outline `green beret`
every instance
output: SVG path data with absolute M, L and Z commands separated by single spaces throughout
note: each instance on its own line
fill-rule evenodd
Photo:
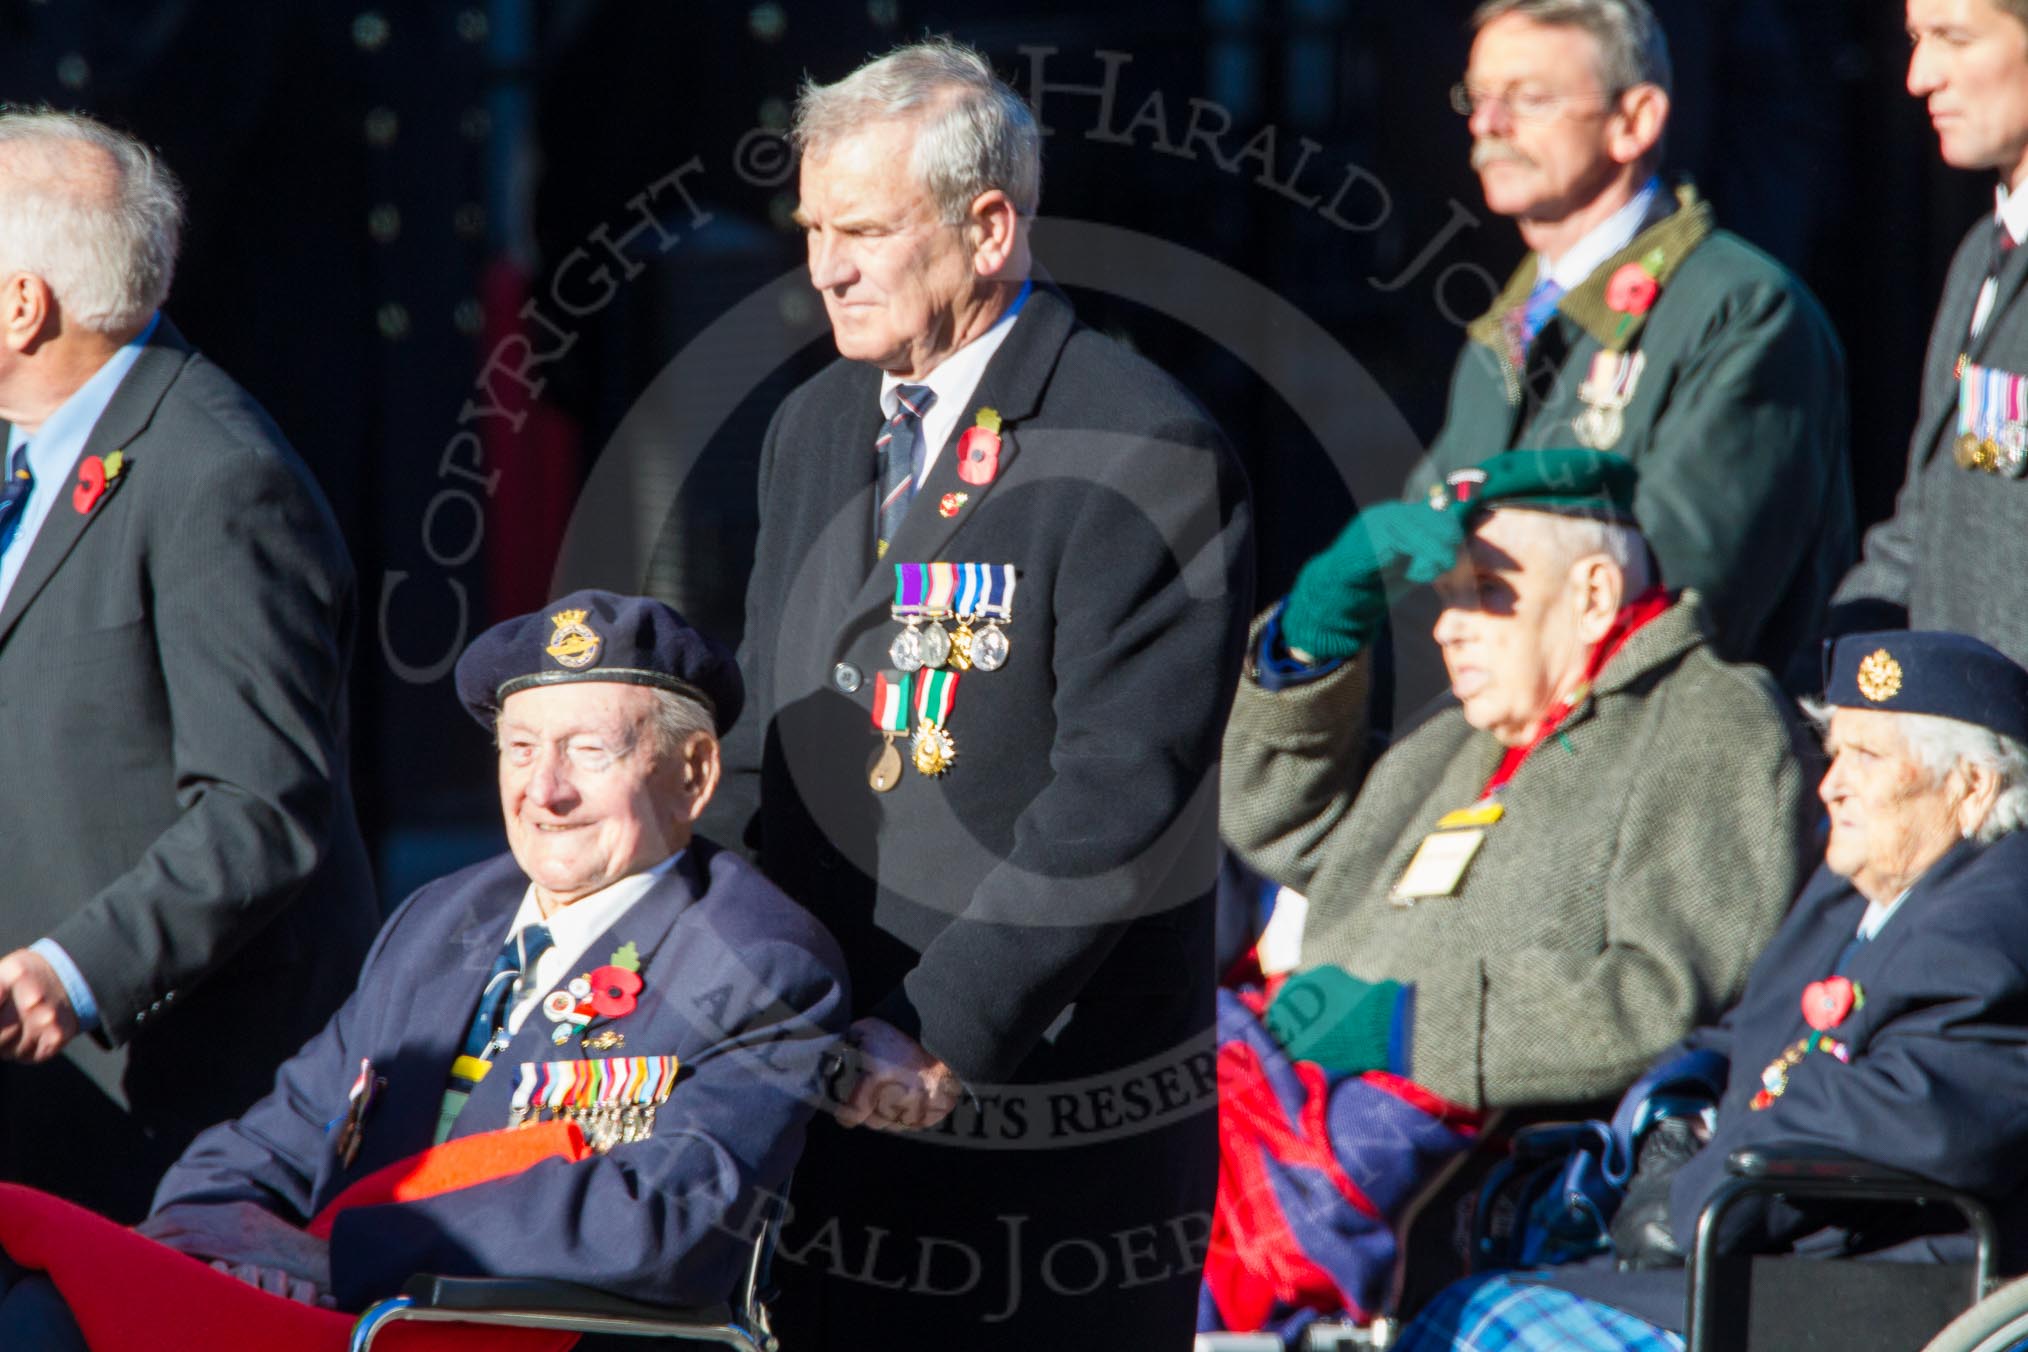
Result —
M 1442 509 L 1454 503 L 1475 515 L 1498 505 L 1634 525 L 1633 505 L 1639 473 L 1623 456 L 1595 450 L 1573 449 L 1516 450 L 1499 453 L 1470 468 L 1456 471 L 1430 490 L 1431 504 Z

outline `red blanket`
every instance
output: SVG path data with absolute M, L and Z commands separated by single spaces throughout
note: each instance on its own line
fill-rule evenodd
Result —
M 65 1298 L 93 1352 L 344 1352 L 356 1317 L 271 1296 L 74 1204 L 28 1188 L 0 1183 L 0 1245 L 18 1264 L 46 1272 Z M 346 1207 L 428 1196 L 518 1172 L 543 1158 L 578 1160 L 588 1152 L 575 1125 L 481 1134 L 435 1147 L 369 1175 L 344 1191 L 308 1228 L 327 1237 L 334 1213 Z M 397 1323 L 376 1339 L 376 1347 L 395 1352 L 564 1352 L 578 1340 L 575 1333 Z

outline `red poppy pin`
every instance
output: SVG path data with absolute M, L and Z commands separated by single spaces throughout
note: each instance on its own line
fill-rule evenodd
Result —
M 1864 1006 L 1863 990 L 1856 984 L 1841 975 L 1810 983 L 1804 990 L 1801 1003 L 1803 1016 L 1810 1027 L 1820 1033 L 1838 1026 L 1854 1009 Z
M 975 486 L 989 485 L 998 473 L 998 462 L 1002 447 L 1001 435 L 1002 419 L 994 408 L 981 407 L 975 417 L 975 425 L 966 430 L 959 441 L 957 471 L 962 481 Z
M 592 988 L 592 1003 L 597 1015 L 610 1018 L 624 1017 L 634 1011 L 643 983 L 638 973 L 612 964 L 594 969 L 589 978 Z
M 124 452 L 115 450 L 109 457 L 88 456 L 79 464 L 77 481 L 73 488 L 73 507 L 79 515 L 87 514 L 94 508 L 109 486 L 119 478 L 126 466 Z
M 1623 335 L 1635 318 L 1647 314 L 1660 294 L 1659 276 L 1667 262 L 1663 250 L 1655 249 L 1638 261 L 1627 263 L 1615 271 L 1607 282 L 1604 299 L 1609 308 L 1621 314 L 1619 332 Z

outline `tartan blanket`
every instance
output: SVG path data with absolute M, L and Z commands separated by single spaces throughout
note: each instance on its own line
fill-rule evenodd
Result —
M 1615 1308 L 1558 1289 L 1498 1275 L 1456 1282 L 1404 1331 L 1396 1352 L 1682 1352 L 1683 1340 L 1675 1334 L 1650 1325 Z
M 1275 1329 L 1290 1337 L 1321 1313 L 1343 1313 L 1362 1324 L 1379 1312 L 1390 1287 L 1397 1251 L 1394 1224 L 1425 1183 L 1455 1154 L 1471 1146 L 1481 1125 L 1480 1115 L 1439 1098 L 1406 1079 L 1383 1072 L 1334 1076 L 1313 1063 L 1290 1061 L 1260 1022 L 1273 988 L 1218 991 L 1218 1056 L 1220 1171 L 1211 1240 L 1199 1305 L 1199 1331 Z

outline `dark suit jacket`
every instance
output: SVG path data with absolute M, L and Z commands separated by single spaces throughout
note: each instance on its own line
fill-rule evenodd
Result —
M 1687 1253 L 1700 1206 L 1724 1179 L 1724 1158 L 1734 1150 L 1772 1144 L 1829 1148 L 1912 1172 L 1996 1200 L 2008 1199 L 2028 1175 L 2028 931 L 2021 921 L 2028 902 L 2028 834 L 2016 832 L 1989 846 L 1960 843 L 1920 879 L 1880 932 L 1849 959 L 1842 972 L 1863 992 L 1863 1003 L 1829 1034 L 1850 1048 L 1850 1063 L 1813 1051 L 1789 1074 L 1786 1091 L 1762 1112 L 1749 1107 L 1765 1067 L 1810 1029 L 1801 1015 L 1800 1000 L 1808 983 L 1827 977 L 1864 913 L 1867 902 L 1842 879 L 1820 868 L 1751 974 L 1745 995 L 1718 1025 L 1694 1033 L 1683 1049 L 1710 1048 L 1731 1059 L 1716 1135 L 1677 1176 L 1672 1188 L 1672 1226 Z M 1817 1227 L 1804 1213 L 1781 1206 L 1737 1209 L 1721 1239 L 1728 1247 L 1766 1250 Z
M 637 946 L 643 987 L 633 1013 L 587 1026 L 587 1036 L 611 1027 L 626 1039 L 610 1057 L 678 1056 L 678 1085 L 657 1112 L 651 1137 L 574 1164 L 549 1160 L 518 1175 L 422 1200 L 343 1211 L 330 1236 L 335 1296 L 349 1310 L 394 1293 L 412 1273 L 563 1277 L 648 1301 L 689 1305 L 725 1299 L 747 1258 L 761 1189 L 781 1189 L 796 1159 L 817 1091 L 817 1063 L 847 1019 L 843 964 L 829 935 L 736 856 L 696 841 L 675 867 L 586 949 L 586 971 L 627 942 Z M 503 855 L 422 887 L 387 921 L 352 994 L 326 1027 L 282 1068 L 273 1091 L 240 1118 L 204 1133 L 164 1179 L 155 1203 L 253 1201 L 301 1225 L 354 1180 L 431 1145 L 450 1066 L 528 882 L 510 856 Z M 507 1127 L 520 1065 L 595 1054 L 552 1046 L 551 1023 L 537 1006 L 458 1115 L 452 1139 Z M 362 1057 L 388 1082 L 365 1119 L 362 1147 L 350 1168 L 339 1162 L 333 1120 L 342 1117 Z
M 188 345 L 165 317 L 90 435 L 81 457 L 124 451 L 125 468 L 88 512 L 78 511 L 68 481 L 36 486 L 57 495 L 0 615 L 0 791 L 10 844 L 0 907 L 0 952 L 50 936 L 77 962 L 103 1019 L 98 1042 L 79 1038 L 71 1054 L 170 1154 L 204 1125 L 237 1111 L 265 1089 L 273 1070 L 339 1003 L 371 939 L 379 914 L 348 788 L 346 687 L 354 633 L 355 579 L 338 530 L 311 475 L 253 399 Z M 12 1071 L 0 1094 L 35 1095 L 34 1071 Z M 24 1163 L 18 1142 L 0 1166 L 11 1174 Z M 33 1149 L 61 1151 L 61 1132 Z
M 1005 420 L 998 478 L 985 487 L 960 481 L 953 434 L 878 565 L 872 538 L 879 371 L 841 360 L 795 391 L 773 418 L 760 465 L 760 530 L 741 660 L 751 697 L 730 740 L 722 835 L 746 827 L 768 874 L 840 936 L 862 1012 L 889 1019 L 954 1068 L 975 1096 L 936 1133 L 814 1132 L 811 1164 L 797 1180 L 799 1220 L 843 1217 L 849 1265 L 876 1232 L 910 1269 L 935 1257 L 908 1247 L 924 1236 L 988 1248 L 1019 1227 L 1024 1251 L 1042 1252 L 1046 1235 L 1102 1235 L 1209 1215 L 1216 1154 L 1211 1052 L 1217 757 L 1252 602 L 1250 519 L 1243 477 L 1215 425 L 1167 376 L 1077 321 L 1062 294 L 1039 283 L 985 372 L 958 429 L 990 406 Z M 958 749 L 954 767 L 934 781 L 908 767 L 892 793 L 871 792 L 867 767 L 881 743 L 869 718 L 875 674 L 888 667 L 895 562 L 1010 562 L 1020 570 L 1005 667 L 962 674 L 949 727 Z M 1169 1263 L 1170 1280 L 1050 1306 L 1043 1278 L 1026 1272 L 1018 1319 L 979 1332 L 1017 1341 L 1082 1327 L 1093 1338 L 1187 1336 L 1197 1285 L 1189 1258 Z M 990 1256 L 968 1300 L 928 1300 L 841 1277 L 822 1296 L 829 1325 L 801 1336 L 837 1342 L 876 1318 L 900 1347 L 985 1320 L 1015 1298 L 998 1286 L 1010 1264 Z M 790 1264 L 783 1318 L 797 1318 L 796 1280 L 820 1269 Z M 1176 1109 L 1151 1129 L 1153 1093 Z M 991 1143 L 990 1152 L 948 1148 L 950 1138 Z M 1121 1070 L 1159 1062 L 1157 1082 Z M 1207 1089 L 1200 1097 L 1177 1089 L 1194 1073 Z
M 996 408 L 1007 425 L 997 481 L 982 488 L 958 479 L 955 444 L 944 447 L 881 564 L 874 561 L 872 503 L 879 371 L 841 360 L 793 393 L 772 421 L 760 468 L 760 530 L 741 663 L 753 696 L 728 748 L 727 816 L 751 812 L 762 866 L 842 938 L 862 1005 L 910 1031 L 972 1083 L 1014 1076 L 1071 1004 L 1123 1043 L 1093 1052 L 1112 1065 L 1210 1027 L 1209 895 L 1215 877 L 1215 759 L 1239 664 L 1251 591 L 1249 519 L 1242 476 L 1214 424 L 1167 376 L 1076 321 L 1061 293 L 1039 286 L 985 373 L 959 429 L 982 407 Z M 899 789 L 877 796 L 867 786 L 867 763 L 880 744 L 869 718 L 875 673 L 888 667 L 895 562 L 935 560 L 1014 563 L 1020 571 L 1006 667 L 962 675 L 950 727 L 959 751 L 953 769 L 935 781 L 907 769 Z M 968 495 L 952 516 L 940 510 L 945 493 Z M 841 662 L 859 681 L 851 693 L 836 684 Z
M 1862 992 L 1864 1002 L 1828 1033 L 1849 1049 L 1849 1064 L 1822 1050 L 1809 1053 L 1789 1074 L 1785 1092 L 1763 1111 L 1750 1107 L 1766 1066 L 1808 1032 L 1800 1001 L 1806 985 L 1830 975 L 1865 911 L 1865 899 L 1827 868 L 1818 871 L 1754 969 L 1742 999 L 1718 1024 L 1698 1031 L 1662 1060 L 1706 1048 L 1731 1059 L 1714 1137 L 1676 1175 L 1671 1188 L 1671 1225 L 1678 1245 L 1689 1252 L 1699 1210 L 1726 1178 L 1725 1160 L 1735 1150 L 1767 1145 L 1822 1148 L 1901 1168 L 1992 1200 L 2004 1237 L 2017 1253 L 2028 1234 L 2028 1209 L 2019 1193 L 2028 1167 L 2028 927 L 2021 923 L 2028 885 L 2028 833 L 2016 832 L 1989 846 L 1961 843 L 1923 875 L 1877 936 L 1851 956 L 1842 971 Z M 1751 1198 L 1731 1209 L 1719 1242 L 1727 1252 L 1768 1252 L 1794 1245 L 1817 1254 L 1886 1250 L 1904 1261 L 1960 1257 L 1949 1237 L 1925 1238 L 1908 1210 L 1809 1209 Z M 1663 1328 L 1684 1328 L 1685 1296 L 1681 1271 L 1614 1272 L 1608 1260 L 1550 1274 L 1550 1283 L 1621 1308 Z
M 2028 575 L 2028 478 L 2016 479 L 1960 468 L 1954 458 L 1959 403 L 1958 358 L 2018 375 L 2028 375 L 2028 248 L 2015 248 L 2001 260 L 1995 306 L 1977 340 L 1967 341 L 1977 298 L 1992 260 L 1993 222 L 1988 214 L 1973 225 L 1953 258 L 1934 323 L 1922 373 L 1920 412 L 1911 437 L 1908 468 L 1893 516 L 1867 533 L 1860 563 L 1845 577 L 1834 597 L 1830 628 L 1835 633 L 1902 626 L 1967 633 L 1992 644 L 2018 661 L 2028 662 L 2028 597 L 2019 580 Z

